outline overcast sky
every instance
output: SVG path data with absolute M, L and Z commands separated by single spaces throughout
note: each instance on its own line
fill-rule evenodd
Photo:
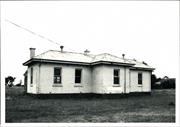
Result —
M 97 1 L 66 1 L 21 1 L 17 2 L 9 1 L 1 1 L 1 42 L 2 56 L 1 60 L 2 70 L 5 76 L 11 75 L 17 77 L 17 81 L 23 78 L 23 74 L 27 68 L 21 64 L 29 59 L 29 48 L 32 47 L 36 48 L 36 54 L 38 54 L 51 49 L 60 50 L 59 46 L 32 34 L 6 21 L 8 20 L 46 37 L 60 44 L 64 45 L 64 50 L 69 51 L 82 52 L 86 49 L 90 50 L 92 54 L 106 53 L 110 53 L 117 56 L 121 56 L 124 52 L 126 58 L 136 59 L 140 61 L 144 61 L 156 69 L 154 72 L 158 77 L 166 76 L 178 78 L 179 62 L 179 1 Z

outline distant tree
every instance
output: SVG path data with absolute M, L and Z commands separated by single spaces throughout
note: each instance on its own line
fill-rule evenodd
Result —
M 151 88 L 154 88 L 155 87 L 155 83 L 157 79 L 157 78 L 155 74 L 152 74 L 151 77 Z
M 173 78 L 169 78 L 168 76 L 164 76 L 162 79 L 161 77 L 157 78 L 156 75 L 152 74 L 151 77 L 151 88 L 154 89 L 175 89 L 176 85 L 175 87 L 176 83 L 175 79 L 176 80 L 177 79 Z
M 5 77 L 5 85 L 8 85 L 6 86 L 12 87 L 14 82 L 16 78 L 11 76 L 7 76 L 9 77 Z
M 160 77 L 156 79 L 156 82 L 161 81 L 161 78 Z
M 164 89 L 175 89 L 175 78 L 171 78 L 163 80 L 161 84 Z
M 154 74 L 152 74 L 151 77 L 151 84 L 155 84 L 155 83 L 157 79 L 156 75 Z
M 163 79 L 169 79 L 169 77 L 168 76 L 164 76 Z

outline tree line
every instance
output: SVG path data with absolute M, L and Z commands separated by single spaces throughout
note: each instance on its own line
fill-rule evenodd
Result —
M 175 78 L 170 78 L 167 76 L 162 77 L 164 78 L 157 78 L 155 74 L 152 74 L 151 77 L 151 88 L 154 89 L 175 89 L 175 85 L 176 83 Z

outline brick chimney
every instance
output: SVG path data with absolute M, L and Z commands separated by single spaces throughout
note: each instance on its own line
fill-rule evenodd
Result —
M 36 48 L 29 48 L 30 50 L 30 58 L 33 58 L 35 56 L 35 52 Z

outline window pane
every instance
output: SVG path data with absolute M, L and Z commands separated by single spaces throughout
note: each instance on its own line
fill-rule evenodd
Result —
M 142 73 L 138 73 L 138 84 L 142 84 Z
M 114 79 L 114 84 L 119 84 L 119 69 L 114 69 L 114 77 L 113 75 Z
M 61 80 L 60 77 L 57 77 L 57 83 L 60 83 Z
M 75 76 L 81 76 L 81 70 L 80 69 L 76 69 L 75 72 Z
M 114 77 L 114 84 L 119 84 L 119 77 Z
M 61 77 L 55 76 L 54 79 L 54 83 L 61 83 Z
M 81 83 L 81 77 L 75 77 L 75 83 Z
M 76 69 L 75 72 L 75 83 L 81 83 L 81 71 L 83 70 L 80 69 Z
M 33 68 L 31 68 L 31 79 L 30 80 L 32 85 L 33 81 Z
M 114 70 L 114 76 L 119 76 L 119 70 Z
M 61 83 L 61 68 L 54 68 L 54 83 Z
M 54 75 L 60 75 L 61 73 L 61 68 L 54 68 Z

